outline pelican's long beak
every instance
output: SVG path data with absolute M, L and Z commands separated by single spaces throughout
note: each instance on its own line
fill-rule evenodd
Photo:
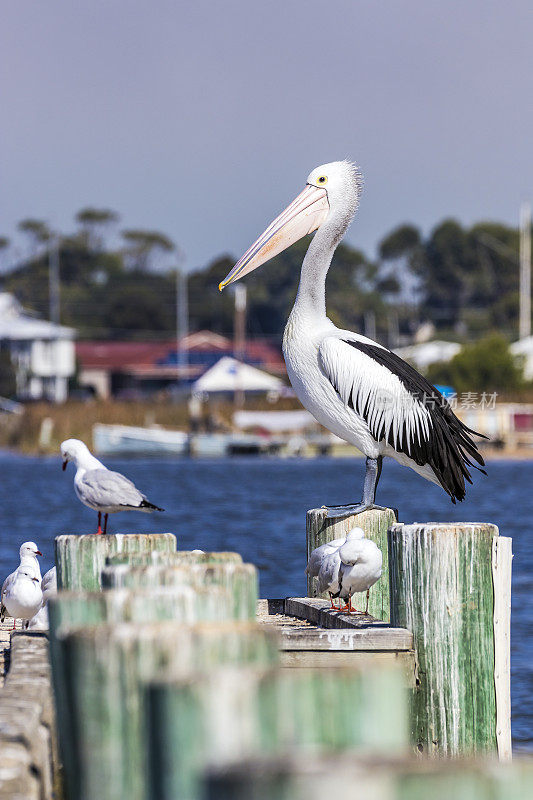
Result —
M 305 188 L 285 210 L 276 218 L 240 259 L 219 286 L 220 291 L 228 285 L 249 273 L 286 249 L 304 236 L 316 230 L 325 220 L 329 212 L 329 205 L 327 193 L 325 189 L 308 184 Z

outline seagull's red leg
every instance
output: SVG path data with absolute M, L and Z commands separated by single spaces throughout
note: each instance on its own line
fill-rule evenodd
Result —
M 12 630 L 14 631 L 16 626 L 16 619 L 14 618 L 13 622 L 13 626 Z
M 106 534 L 107 534 L 107 527 L 108 519 L 108 515 L 107 512 L 104 516 L 104 529 L 103 533 Z
M 366 599 L 366 603 L 365 614 L 368 615 L 369 599 L 369 589 L 367 589 Z
M 101 512 L 98 512 L 98 528 L 96 533 L 98 534 L 102 534 L 101 521 Z
M 336 606 L 334 602 L 334 598 L 331 592 L 329 592 L 330 598 L 330 609 L 333 610 L 338 610 L 340 609 Z

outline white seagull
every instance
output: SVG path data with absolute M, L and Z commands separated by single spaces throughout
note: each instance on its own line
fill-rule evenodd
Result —
M 23 568 L 29 572 L 41 582 L 41 574 L 39 562 L 37 557 L 43 555 L 34 542 L 29 541 L 22 544 L 19 549 L 20 563 L 16 570 L 6 577 L 3 583 L 0 597 L 0 601 L 3 605 L 4 594 L 10 590 L 15 580 L 19 570 Z
M 310 577 L 317 577 L 323 560 L 325 556 L 329 555 L 339 548 L 345 541 L 347 537 L 343 537 L 332 540 L 316 548 L 311 552 L 305 572 L 306 575 Z
M 28 629 L 33 630 L 45 630 L 49 629 L 48 600 L 57 594 L 57 572 L 55 566 L 46 572 L 41 581 L 42 599 L 41 607 L 29 622 Z
M 340 588 L 339 595 L 341 599 L 345 601 L 348 612 L 356 611 L 351 604 L 351 598 L 354 593 L 366 591 L 366 606 L 364 614 L 368 614 L 369 594 L 370 587 L 380 579 L 382 572 L 382 553 L 374 542 L 365 538 L 364 531 L 360 528 L 354 528 L 350 533 L 350 537 L 339 549 L 340 564 L 338 580 Z
M 69 439 L 62 442 L 60 449 L 63 460 L 63 470 L 65 470 L 69 460 L 73 461 L 77 469 L 74 481 L 75 492 L 81 502 L 98 513 L 98 534 L 107 533 L 108 514 L 123 511 L 136 510 L 145 512 L 164 511 L 150 502 L 135 486 L 132 482 L 120 473 L 108 470 L 97 458 L 92 455 L 87 447 L 82 441 L 75 439 Z M 104 517 L 104 527 L 103 532 L 101 527 L 102 513 Z
M 7 612 L 13 619 L 13 631 L 15 628 L 16 618 L 27 622 L 36 614 L 42 603 L 42 593 L 40 581 L 28 566 L 20 566 L 16 572 L 15 578 L 2 594 L 2 602 L 0 610 L 0 621 L 4 621 Z
M 316 231 L 303 261 L 297 297 L 284 332 L 283 351 L 290 381 L 301 402 L 322 425 L 363 452 L 366 457 L 366 471 L 362 501 L 355 504 L 329 507 L 330 515 L 341 519 L 375 507 L 375 495 L 384 456 L 389 456 L 443 488 L 454 503 L 465 497 L 465 480 L 472 483 L 469 467 L 485 464 L 470 434 L 476 434 L 459 420 L 442 394 L 412 367 L 384 346 L 360 334 L 337 328 L 326 315 L 325 282 L 334 252 L 345 233 L 357 209 L 361 186 L 360 173 L 355 165 L 345 160 L 317 167 L 308 176 L 305 189 L 270 225 L 236 264 L 219 286 L 220 290 L 254 270 L 307 234 Z
M 340 554 L 341 548 L 350 543 L 353 538 L 359 538 L 359 534 L 360 528 L 355 528 L 347 533 L 344 538 L 335 540 L 329 544 L 323 545 L 312 552 L 309 562 L 315 572 L 319 557 L 320 561 L 318 569 L 316 573 L 318 578 L 317 589 L 319 595 L 327 591 L 330 597 L 331 605 L 332 609 L 339 610 L 334 603 L 334 599 L 339 597 L 341 590 L 340 579 L 341 559 Z M 322 550 L 321 554 L 317 552 Z

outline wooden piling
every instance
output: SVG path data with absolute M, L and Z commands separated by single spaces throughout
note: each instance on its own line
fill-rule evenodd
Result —
M 278 662 L 277 642 L 274 633 L 256 624 L 234 622 L 216 623 L 201 623 L 192 626 L 168 621 L 141 626 L 131 623 L 95 626 L 59 632 L 59 643 L 63 653 L 68 701 L 58 716 L 60 732 L 67 731 L 71 738 L 64 765 L 71 796 L 77 800 L 122 800 L 145 800 L 147 788 L 146 722 L 141 690 L 143 681 L 172 677 L 189 677 L 196 672 L 224 664 L 247 664 L 262 667 L 270 667 Z
M 106 562 L 106 566 L 118 566 L 128 564 L 132 566 L 146 566 L 154 564 L 164 564 L 183 565 L 221 563 L 242 563 L 242 556 L 238 553 L 229 551 L 213 552 L 183 551 L 162 552 L 160 551 L 153 551 L 149 552 L 129 553 L 121 553 L 107 557 Z
M 370 589 L 369 612 L 374 618 L 388 622 L 390 618 L 389 578 L 387 532 L 389 527 L 396 522 L 397 518 L 395 510 L 387 509 L 383 511 L 371 510 L 340 520 L 336 518 L 333 511 L 322 508 L 308 510 L 306 518 L 307 556 L 317 547 L 337 538 L 344 537 L 348 531 L 355 527 L 361 527 L 365 532 L 365 536 L 375 542 L 383 554 L 383 570 L 381 579 Z M 307 592 L 309 597 L 319 597 L 327 598 L 327 592 L 321 595 L 317 594 L 317 577 L 307 579 Z
M 140 552 L 160 551 L 168 553 L 176 551 L 176 537 L 170 533 L 152 534 L 62 535 L 55 538 L 55 561 L 57 569 L 58 589 L 85 591 L 94 591 L 101 588 L 100 575 L 108 557 L 120 553 L 126 554 Z
M 398 760 L 362 757 L 356 753 L 341 755 L 319 755 L 312 758 L 302 758 L 299 754 L 289 753 L 279 757 L 265 756 L 245 759 L 232 763 L 208 768 L 203 783 L 202 800 L 300 800 L 323 800 L 328 797 L 339 798 L 371 798 L 375 800 L 450 800 L 529 800 L 533 795 L 533 761 L 524 759 L 510 767 L 499 765 L 490 760 L 450 760 L 429 761 L 421 759 Z
M 357 748 L 374 753 L 398 754 L 406 750 L 408 739 L 405 687 L 401 670 L 371 663 L 359 669 L 287 670 L 220 669 L 183 681 L 159 682 L 147 688 L 150 765 L 150 798 L 160 800 L 198 800 L 201 796 L 201 775 L 205 766 L 264 752 L 281 753 L 293 747 L 303 755 L 321 748 L 333 750 Z
M 72 752 L 73 731 L 69 727 L 68 709 L 71 701 L 67 693 L 68 666 L 65 662 L 63 649 L 59 645 L 59 632 L 63 629 L 81 627 L 100 623 L 132 621 L 140 625 L 169 619 L 191 624 L 200 621 L 224 621 L 232 619 L 233 603 L 231 596 L 225 589 L 214 587 L 209 590 L 195 590 L 184 586 L 134 590 L 120 589 L 86 593 L 63 591 L 49 600 L 50 642 L 50 653 L 54 694 L 58 719 L 64 720 L 60 730 L 60 747 L 63 762 L 73 763 L 74 756 Z M 79 800 L 69 786 L 70 800 Z
M 254 565 L 234 562 L 216 561 L 211 562 L 207 560 L 198 563 L 178 560 L 175 564 L 154 564 L 143 566 L 131 566 L 127 564 L 105 567 L 102 571 L 102 588 L 130 588 L 177 585 L 188 586 L 194 589 L 219 586 L 225 589 L 231 594 L 233 601 L 233 619 L 250 620 L 255 619 L 258 596 L 258 582 L 257 571 Z
M 412 714 L 412 734 L 418 750 L 426 754 L 454 756 L 498 751 L 501 758 L 510 758 L 509 659 L 511 541 L 499 536 L 497 527 L 488 523 L 415 523 L 392 525 L 389 536 L 389 552 L 392 624 L 412 630 L 417 668 Z

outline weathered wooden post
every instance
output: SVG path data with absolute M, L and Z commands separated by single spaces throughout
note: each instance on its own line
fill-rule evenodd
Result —
M 60 747 L 63 763 L 74 763 L 73 740 L 70 713 L 71 699 L 68 694 L 68 666 L 64 660 L 64 653 L 59 643 L 59 632 L 63 629 L 70 629 L 107 622 L 133 621 L 140 625 L 145 625 L 151 622 L 171 619 L 190 624 L 203 620 L 212 621 L 223 621 L 232 619 L 233 601 L 228 591 L 219 587 L 197 590 L 184 586 L 167 586 L 134 590 L 119 589 L 87 593 L 63 591 L 49 600 L 50 642 L 50 653 L 55 701 L 58 722 Z M 70 800 L 78 800 L 69 783 Z M 75 774 L 75 768 L 69 774 Z
M 150 797 L 154 800 L 195 800 L 201 798 L 201 775 L 207 764 L 219 764 L 250 755 L 268 752 L 281 754 L 289 749 L 308 755 L 320 748 L 335 750 L 357 748 L 373 753 L 402 754 L 408 746 L 406 689 L 401 670 L 374 662 L 361 668 L 338 668 L 295 670 L 220 669 L 182 681 L 157 682 L 147 688 L 150 766 Z
M 127 623 L 68 629 L 59 632 L 59 646 L 62 650 L 68 701 L 59 720 L 61 731 L 66 727 L 72 737 L 64 764 L 71 796 L 77 800 L 122 800 L 145 800 L 147 779 L 146 721 L 142 699 L 142 681 L 171 677 L 184 679 L 200 671 L 224 664 L 246 664 L 272 668 L 278 661 L 277 641 L 274 632 L 256 624 L 234 622 L 216 623 L 199 623 L 192 626 L 173 621 L 142 625 Z
M 205 561 L 197 563 L 178 560 L 173 563 L 163 564 L 152 564 L 144 566 L 132 566 L 125 564 L 105 567 L 102 571 L 102 588 L 131 588 L 170 585 L 180 585 L 206 589 L 212 586 L 219 586 L 225 589 L 231 594 L 233 601 L 233 619 L 250 620 L 255 619 L 258 594 L 258 585 L 257 570 L 253 564 L 219 561 Z
M 172 533 L 154 534 L 62 535 L 55 538 L 55 559 L 57 570 L 58 588 L 82 591 L 94 591 L 101 588 L 100 575 L 108 557 L 120 553 L 124 554 L 157 551 L 168 553 L 176 551 L 176 538 Z
M 465 759 L 459 760 L 393 759 L 366 758 L 352 752 L 341 755 L 319 755 L 312 758 L 303 758 L 297 754 L 287 754 L 280 757 L 266 756 L 244 759 L 229 765 L 211 767 L 205 772 L 203 800 L 314 800 L 322 800 L 326 797 L 368 797 L 374 800 L 424 800 L 429 797 L 438 800 L 529 800 L 533 795 L 533 761 L 524 759 L 512 765 L 503 766 L 486 759 L 474 761 Z
M 417 671 L 412 714 L 412 732 L 418 751 L 432 755 L 443 754 L 449 756 L 498 751 L 501 759 L 511 758 L 509 645 L 510 626 L 511 539 L 499 537 L 497 526 L 487 523 L 415 523 L 392 525 L 389 536 L 389 553 L 392 624 L 408 628 L 413 634 Z
M 118 566 L 122 565 L 139 566 L 145 566 L 159 564 L 178 564 L 185 566 L 196 564 L 229 563 L 242 563 L 242 556 L 238 553 L 229 551 L 225 552 L 180 551 L 164 552 L 154 550 L 149 552 L 124 553 L 108 556 L 106 560 L 106 566 Z
M 336 519 L 334 510 L 327 510 L 322 508 L 308 510 L 306 519 L 307 551 L 308 558 L 313 549 L 336 538 L 344 537 L 348 531 L 355 527 L 361 527 L 365 532 L 366 537 L 375 542 L 382 552 L 383 556 L 383 570 L 382 577 L 370 590 L 369 613 L 377 619 L 388 622 L 390 618 L 388 555 L 387 532 L 390 526 L 397 521 L 397 513 L 392 509 L 367 511 L 345 519 Z M 327 599 L 327 594 L 317 595 L 317 578 L 308 578 L 307 585 L 307 593 L 309 597 L 321 596 Z

